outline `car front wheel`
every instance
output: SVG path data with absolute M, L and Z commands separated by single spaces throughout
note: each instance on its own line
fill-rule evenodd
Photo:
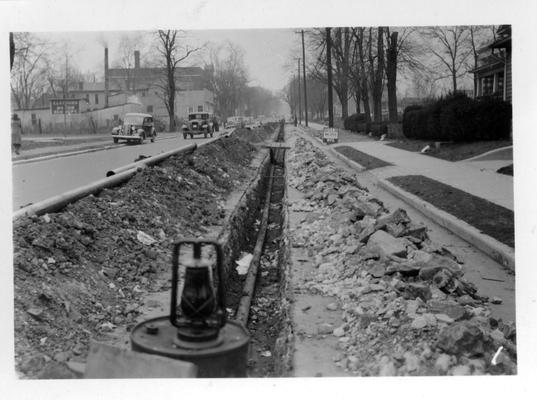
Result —
M 183 137 L 186 141 L 187 137 L 187 133 L 184 132 L 183 135 Z

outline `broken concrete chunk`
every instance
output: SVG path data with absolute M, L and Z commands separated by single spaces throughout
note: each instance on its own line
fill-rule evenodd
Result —
M 487 343 L 482 331 L 476 323 L 465 321 L 461 322 L 458 322 L 447 327 L 442 330 L 437 343 L 437 347 L 449 354 L 457 355 L 474 356 L 484 354 Z
M 429 300 L 432 297 L 430 289 L 428 285 L 417 283 L 411 283 L 404 285 L 401 291 L 404 298 L 407 299 L 414 299 L 419 298 L 425 301 Z
M 383 231 L 377 231 L 370 237 L 367 243 L 367 247 L 372 250 L 378 252 L 381 257 L 386 257 L 390 255 L 405 257 L 407 253 L 405 242 L 401 239 L 395 238 L 389 234 Z
M 464 307 L 454 302 L 443 301 L 439 300 L 433 300 L 433 299 L 428 302 L 428 305 L 431 311 L 438 314 L 444 314 L 456 321 L 465 317 L 466 311 Z

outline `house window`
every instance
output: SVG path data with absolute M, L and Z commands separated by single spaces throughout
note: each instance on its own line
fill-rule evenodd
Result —
M 86 94 L 86 98 L 85 96 L 87 102 L 89 103 L 90 99 L 89 101 L 89 94 Z
M 153 105 L 148 105 L 147 107 L 147 111 L 145 112 L 152 113 L 153 111 Z
M 188 108 L 188 113 L 192 113 L 193 112 L 193 108 L 194 107 L 190 106 Z
M 99 104 L 99 99 L 98 94 L 95 94 L 95 104 Z
M 201 112 L 205 111 L 203 109 L 203 105 L 198 105 L 198 110 L 196 111 Z
M 36 114 L 31 114 L 31 123 L 32 125 L 36 125 L 37 121 Z
M 113 118 L 114 118 L 114 121 L 118 121 L 119 119 L 119 115 L 117 114 L 115 114 Z

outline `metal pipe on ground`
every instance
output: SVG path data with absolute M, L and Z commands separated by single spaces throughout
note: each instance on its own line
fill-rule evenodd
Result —
M 13 214 L 13 221 L 27 215 L 42 215 L 51 212 L 57 211 L 69 204 L 86 196 L 100 192 L 104 188 L 116 186 L 125 181 L 126 181 L 136 174 L 137 169 L 131 168 L 131 169 L 117 174 L 111 177 L 99 180 L 87 185 L 64 193 L 44 200 L 21 209 L 17 211 Z
M 183 154 L 189 154 L 193 152 L 197 147 L 196 143 L 177 149 L 176 149 L 137 161 L 109 171 L 106 174 L 107 177 L 113 176 L 119 173 L 132 169 L 137 169 L 156 164 L 169 157 L 174 155 Z
M 242 292 L 243 294 L 238 307 L 236 316 L 236 320 L 240 322 L 245 326 L 247 325 L 251 303 L 255 288 L 258 268 L 265 240 L 268 222 L 272 187 L 274 166 L 271 166 L 267 191 L 260 229 L 258 235 L 255 247 L 253 253 L 253 257 L 248 272 Z

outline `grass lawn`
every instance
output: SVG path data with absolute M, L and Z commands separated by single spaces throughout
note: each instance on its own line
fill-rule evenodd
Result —
M 498 148 L 512 145 L 512 140 L 488 141 L 483 141 L 464 143 L 442 143 L 440 148 L 436 149 L 433 142 L 429 141 L 408 139 L 394 141 L 388 145 L 401 149 L 415 152 L 419 152 L 427 145 L 431 145 L 431 151 L 425 154 L 430 156 L 450 161 L 458 161 L 473 157 Z
M 509 246 L 514 248 L 515 244 L 514 239 L 514 213 L 510 210 L 485 200 L 421 175 L 409 175 L 389 178 L 388 180 L 394 184 L 424 200 L 436 207 L 450 214 L 476 228 L 484 233 Z
M 351 147 L 347 146 L 339 146 L 334 148 L 337 151 L 348 158 L 364 167 L 367 170 L 389 166 L 394 165 L 359 151 Z

